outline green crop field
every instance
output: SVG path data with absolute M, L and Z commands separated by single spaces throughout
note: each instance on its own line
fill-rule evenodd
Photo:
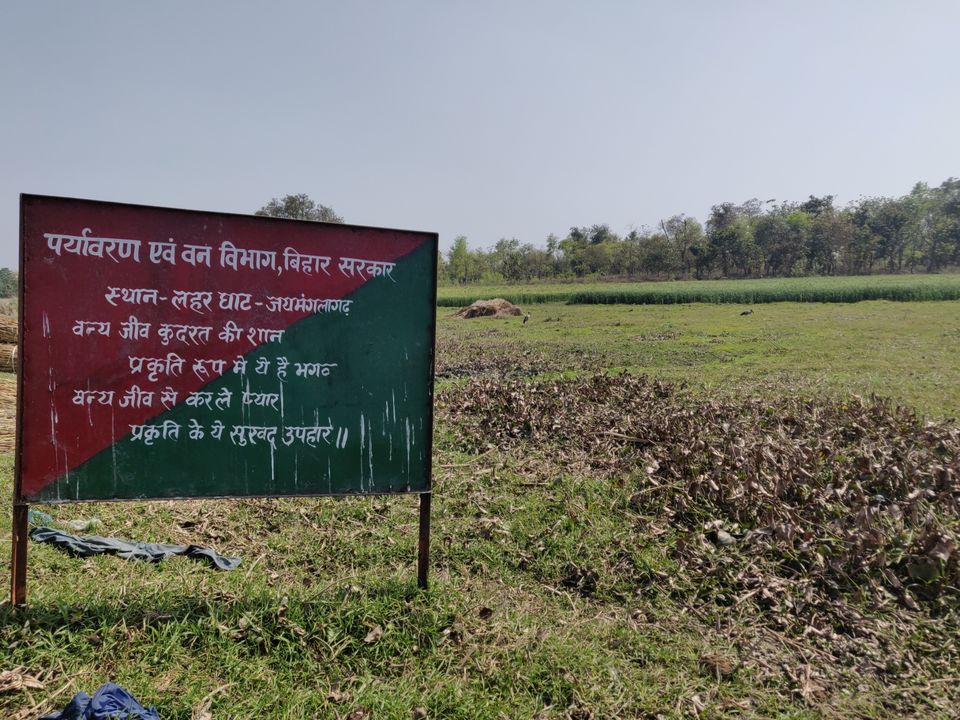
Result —
M 475 300 L 499 297 L 518 303 L 568 302 L 572 304 L 645 304 L 724 303 L 820 302 L 845 303 L 869 300 L 918 301 L 960 299 L 960 274 L 936 274 L 932 275 L 897 275 L 730 280 L 612 283 L 552 283 L 521 285 L 477 285 L 441 287 L 438 292 L 438 305 L 449 307 L 467 305 Z
M 438 309 L 439 339 L 438 372 L 441 377 L 468 377 L 476 371 L 494 371 L 509 376 L 622 369 L 689 384 L 709 393 L 850 393 L 884 396 L 935 417 L 960 417 L 960 302 L 904 302 L 872 301 L 854 304 L 776 303 L 760 306 L 699 304 L 660 306 L 537 304 L 523 307 L 531 316 L 526 324 L 521 318 L 460 320 L 447 308 Z
M 41 686 L 0 691 L 0 717 L 30 720 L 111 679 L 171 720 L 233 718 L 346 719 L 857 718 L 954 717 L 960 704 L 960 511 L 960 388 L 960 302 L 771 303 L 751 308 L 739 304 L 571 305 L 564 301 L 524 306 L 530 317 L 462 319 L 438 309 L 432 587 L 423 593 L 415 585 L 416 498 L 404 497 L 86 504 L 48 508 L 58 522 L 97 517 L 101 534 L 151 541 L 204 544 L 244 559 L 238 571 L 220 574 L 180 558 L 153 567 L 110 557 L 77 559 L 31 544 L 28 607 L 0 606 L 0 671 L 35 678 Z M 12 457 L 0 459 L 0 574 L 8 574 Z

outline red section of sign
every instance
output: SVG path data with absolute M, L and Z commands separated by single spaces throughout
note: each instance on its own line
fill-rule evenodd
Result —
M 203 364 L 206 373 L 194 371 L 195 360 L 226 361 L 225 370 L 230 372 L 233 360 L 250 352 L 262 339 L 247 331 L 283 329 L 311 313 L 303 310 L 272 311 L 267 297 L 343 298 L 372 277 L 339 268 L 342 257 L 391 263 L 415 249 L 426 237 L 415 233 L 145 207 L 28 196 L 23 198 L 23 344 L 21 488 L 24 495 L 32 494 L 130 433 L 130 425 L 141 424 L 166 410 L 156 394 L 151 407 L 111 405 L 111 422 L 93 422 L 89 404 L 75 404 L 76 390 L 112 391 L 118 399 L 133 385 L 152 390 L 170 388 L 179 402 L 217 377 L 210 363 Z M 237 266 L 222 268 L 221 252 L 224 242 L 238 248 L 275 253 L 275 269 Z M 130 357 L 167 358 L 171 352 L 183 360 L 182 372 L 150 382 L 145 372 L 132 374 Z M 157 330 L 162 323 L 212 328 L 208 343 L 181 342 L 169 337 L 166 346 Z M 92 249 L 108 247 L 115 259 L 73 252 L 83 241 L 57 241 L 44 235 L 139 240 L 139 246 L 92 242 Z M 330 257 L 326 270 L 310 274 L 293 269 L 284 259 L 287 248 L 304 255 Z M 158 290 L 157 303 L 131 304 L 109 288 Z M 185 245 L 210 246 L 210 266 L 185 264 L 182 255 Z M 174 307 L 176 291 L 212 293 L 209 305 Z M 152 327 L 147 339 L 123 339 L 120 329 L 132 317 Z M 251 294 L 249 312 L 221 306 L 221 293 Z M 176 244 L 174 264 L 163 260 L 159 244 L 155 261 L 151 257 L 151 242 Z M 243 330 L 240 340 L 225 343 L 218 335 L 231 319 Z M 109 336 L 100 335 L 99 328 L 76 335 L 77 322 L 110 323 Z M 388 276 L 380 275 L 372 281 L 391 282 Z M 137 246 L 139 262 L 131 255 Z

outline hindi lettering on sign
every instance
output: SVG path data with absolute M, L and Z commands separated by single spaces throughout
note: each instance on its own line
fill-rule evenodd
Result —
M 151 445 L 158 440 L 171 441 L 175 441 L 179 439 L 180 424 L 172 420 L 165 420 L 158 425 L 156 424 L 147 425 L 143 424 L 130 424 L 132 440 L 142 442 L 146 445 Z
M 218 392 L 214 402 L 216 409 L 222 411 L 230 408 L 232 399 L 232 392 L 225 388 L 221 388 Z
M 105 256 L 118 264 L 121 260 L 133 259 L 136 263 L 140 262 L 139 254 L 141 241 L 133 239 L 91 237 L 91 228 L 83 228 L 80 236 L 51 233 L 45 233 L 44 237 L 47 241 L 47 247 L 59 257 L 63 252 L 85 257 L 103 258 Z
M 333 424 L 328 420 L 328 424 L 324 426 L 289 426 L 284 429 L 283 443 L 288 446 L 296 442 L 301 443 L 310 447 L 317 447 L 321 441 L 329 445 L 329 437 L 333 431 Z
M 304 254 L 291 247 L 286 247 L 283 252 L 284 263 L 283 268 L 288 271 L 301 272 L 307 275 L 312 275 L 321 271 L 329 276 L 327 269 L 331 261 L 331 257 L 328 256 Z
M 277 427 L 271 426 L 233 425 L 230 435 L 231 442 L 239 447 L 243 447 L 249 444 L 252 445 L 258 442 L 264 442 L 272 448 L 276 447 L 275 442 Z
M 298 297 L 278 296 L 267 296 L 266 308 L 272 312 L 307 312 L 311 313 L 330 312 L 341 312 L 345 315 L 349 313 L 352 300 L 346 299 L 320 298 L 309 298 L 302 295 Z
M 107 302 L 113 306 L 118 306 L 116 300 L 119 299 L 122 303 L 139 305 L 144 304 L 156 305 L 160 297 L 158 289 L 144 288 L 128 288 L 108 287 L 104 296 Z
M 248 293 L 230 293 L 218 292 L 220 310 L 241 311 L 247 311 L 251 309 L 252 294 Z
M 337 367 L 337 363 L 297 362 L 294 364 L 296 377 L 312 378 L 325 377 L 330 375 L 332 369 Z
M 195 418 L 191 418 L 189 422 L 189 432 L 188 436 L 190 440 L 204 440 L 205 434 L 203 427 Z
M 247 340 L 253 345 L 260 345 L 270 343 L 280 342 L 283 338 L 284 330 L 268 328 L 248 328 L 247 333 Z
M 399 491 L 424 486 L 427 445 L 436 237 L 428 234 L 74 201 L 33 199 L 42 210 L 24 220 L 25 280 L 31 287 L 25 312 L 26 404 L 26 497 L 54 500 L 122 497 L 183 496 L 203 485 L 202 496 Z
M 242 404 L 260 407 L 269 407 L 274 410 L 279 411 L 280 394 L 271 392 L 252 392 L 248 389 L 243 392 L 242 399 Z
M 167 377 L 182 375 L 185 359 L 175 353 L 168 353 L 166 357 L 160 358 L 129 356 L 129 369 L 132 374 L 140 374 L 146 371 L 148 380 L 155 383 L 161 375 Z
M 141 389 L 139 385 L 132 385 L 125 393 L 119 402 L 120 407 L 127 408 L 127 407 L 134 408 L 152 407 L 153 403 L 154 391 L 145 391 Z
M 209 291 L 196 291 L 174 290 L 171 302 L 174 308 L 181 310 L 190 310 L 199 314 L 210 313 L 213 294 Z
M 395 267 L 395 263 L 346 257 L 341 257 L 338 267 L 343 275 L 350 277 L 361 276 L 365 273 L 371 278 L 385 276 L 396 282 L 392 275 L 392 273 Z
M 73 327 L 73 333 L 78 336 L 87 336 L 95 334 L 105 337 L 110 337 L 111 322 L 76 320 Z
M 127 320 L 122 322 L 120 334 L 121 338 L 128 340 L 148 339 L 151 323 L 139 321 L 136 316 L 130 315 Z
M 222 359 L 198 358 L 193 361 L 192 371 L 197 378 L 204 380 L 212 379 L 221 376 L 226 365 L 226 361 Z
M 78 405 L 91 405 L 95 403 L 99 405 L 112 406 L 114 398 L 115 391 L 92 390 L 85 390 L 77 389 L 74 391 L 73 404 Z
M 176 256 L 177 244 L 171 240 L 167 242 L 157 241 L 151 241 L 148 243 L 149 249 L 149 258 L 151 262 L 156 264 L 162 262 L 176 264 Z
M 168 386 L 160 393 L 160 401 L 164 408 L 171 409 L 177 404 L 177 400 L 179 393 L 172 388 Z
M 180 324 L 161 323 L 157 331 L 157 335 L 164 346 L 168 346 L 171 340 L 182 344 L 199 345 L 204 345 L 209 342 L 212 326 L 200 326 Z
M 276 271 L 276 252 L 256 249 L 250 249 L 237 247 L 231 241 L 222 241 L 220 248 L 220 267 L 229 268 L 236 271 L 242 268 L 257 270 L 270 269 Z
M 210 267 L 212 249 L 210 246 L 186 244 L 183 247 L 180 254 L 180 258 L 183 262 L 192 266 L 200 265 Z

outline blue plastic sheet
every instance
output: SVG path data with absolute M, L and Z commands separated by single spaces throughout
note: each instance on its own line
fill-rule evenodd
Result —
M 145 708 L 125 689 L 113 683 L 106 683 L 99 688 L 92 697 L 84 692 L 78 692 L 63 710 L 44 715 L 40 720 L 161 720 L 154 707 Z
M 29 534 L 30 538 L 38 542 L 50 544 L 75 556 L 82 557 L 105 554 L 113 554 L 124 559 L 138 560 L 156 563 L 173 556 L 180 555 L 207 562 L 214 568 L 225 571 L 237 569 L 241 562 L 240 558 L 222 556 L 210 548 L 194 545 L 187 546 L 155 543 L 134 542 L 121 539 L 96 536 L 76 536 L 50 527 L 34 527 Z

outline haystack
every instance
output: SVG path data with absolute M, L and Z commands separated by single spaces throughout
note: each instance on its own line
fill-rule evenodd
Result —
M 480 317 L 497 317 L 520 316 L 524 314 L 521 308 L 502 298 L 497 298 L 489 300 L 478 300 L 466 307 L 460 309 L 454 316 L 466 319 Z
M 17 354 L 18 346 L 15 344 L 0 344 L 0 372 L 15 373 L 17 369 Z
M 16 318 L 8 316 L 0 315 L 0 343 L 5 343 L 14 344 L 18 343 L 18 324 Z
M 16 398 L 17 386 L 14 381 L 0 379 L 0 453 L 13 452 L 15 445 L 16 411 L 17 405 Z

